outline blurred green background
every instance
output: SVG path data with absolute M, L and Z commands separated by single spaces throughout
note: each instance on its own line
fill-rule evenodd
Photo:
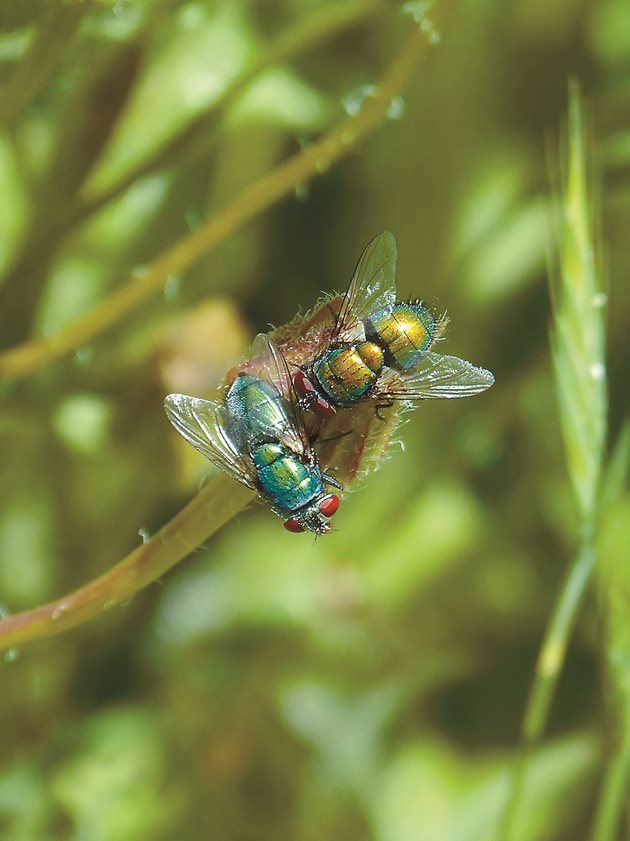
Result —
M 548 339 L 549 157 L 566 111 L 569 76 L 582 81 L 603 176 L 599 192 L 609 306 L 610 439 L 615 439 L 627 410 L 630 230 L 630 7 L 625 0 L 463 0 L 452 5 L 441 34 L 383 124 L 343 161 L 237 231 L 114 329 L 21 381 L 0 382 L 0 603 L 12 614 L 55 598 L 106 570 L 177 512 L 194 493 L 208 465 L 177 439 L 161 408 L 167 390 L 205 393 L 238 359 L 254 334 L 310 308 L 322 291 L 344 290 L 364 244 L 386 228 L 398 237 L 400 296 L 422 296 L 452 318 L 444 350 L 492 369 L 498 381 L 490 391 L 472 400 L 427 402 L 408 417 L 400 447 L 344 501 L 331 536 L 316 541 L 286 533 L 263 506 L 250 506 L 178 567 L 127 604 L 63 636 L 6 653 L 0 664 L 0 838 L 10 841 L 254 841 L 489 841 L 497 837 L 537 650 L 576 542 L 577 520 L 562 448 Z M 304 0 L 4 2 L 0 6 L 0 343 L 5 349 L 31 336 L 51 335 L 76 319 L 255 180 L 360 107 L 414 24 L 402 3 L 358 3 L 344 29 L 265 67 L 265 58 L 282 35 L 345 4 Z M 518 838 L 548 841 L 586 838 L 616 727 L 604 673 L 607 599 L 589 597 L 572 642 L 546 738 L 533 757 Z M 628 561 L 630 500 L 626 493 L 609 510 L 601 542 L 608 564 Z M 224 108 L 210 110 L 230 85 L 258 61 L 262 70 Z

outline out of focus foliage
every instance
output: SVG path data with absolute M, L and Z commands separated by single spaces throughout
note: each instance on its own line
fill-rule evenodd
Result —
M 162 296 L 92 343 L 20 382 L 0 382 L 0 602 L 12 613 L 51 599 L 101 573 L 176 512 L 193 493 L 207 466 L 179 441 L 162 413 L 162 396 L 171 389 L 203 394 L 234 364 L 254 333 L 312 306 L 322 291 L 343 290 L 366 241 L 386 228 L 398 236 L 400 295 L 421 296 L 452 318 L 444 350 L 494 370 L 497 385 L 474 400 L 422 404 L 400 431 L 405 443 L 342 504 L 333 534 L 317 541 L 287 533 L 269 512 L 255 505 L 134 602 L 70 634 L 4 655 L 0 699 L 0 837 L 9 841 L 239 841 L 254 840 L 489 841 L 497 836 L 534 659 L 576 537 L 577 515 L 565 468 L 548 339 L 550 313 L 545 260 L 550 241 L 547 141 L 566 111 L 568 78 L 578 76 L 588 98 L 602 180 L 600 195 L 609 293 L 610 441 L 615 439 L 627 410 L 630 248 L 630 12 L 624 0 L 485 0 L 453 3 L 442 33 L 403 98 L 392 103 L 388 121 L 349 158 L 232 236 L 183 275 L 169 278 Z M 81 315 L 259 176 L 360 105 L 412 25 L 414 10 L 393 2 L 356 12 L 356 22 L 278 64 L 265 62 L 279 39 L 328 5 L 318 0 L 19 2 L 0 3 L 0 342 L 3 347 L 58 330 Z M 628 657 L 630 602 L 626 571 L 630 541 L 630 497 L 616 494 L 604 520 L 601 551 L 616 587 L 614 651 L 607 651 L 594 598 L 587 603 L 569 654 L 547 738 L 532 760 L 518 838 L 546 841 L 586 838 L 609 745 L 609 697 L 599 673 L 607 656 L 618 664 Z M 259 61 L 262 70 L 223 108 L 203 117 L 234 80 Z

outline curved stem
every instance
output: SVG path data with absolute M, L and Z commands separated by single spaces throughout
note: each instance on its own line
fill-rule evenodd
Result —
M 574 560 L 569 569 L 553 614 L 547 628 L 537 661 L 532 685 L 526 705 L 522 728 L 523 744 L 514 768 L 509 800 L 506 809 L 501 837 L 507 841 L 514 838 L 518 825 L 517 815 L 520 804 L 527 767 L 532 751 L 542 736 L 548 721 L 551 706 L 565 659 L 568 645 L 578 612 L 595 567 L 596 555 L 594 543 L 591 537 L 585 537 Z
M 592 836 L 592 841 L 616 841 L 619 835 L 622 814 L 627 805 L 628 789 L 630 778 L 630 728 L 627 720 L 624 720 L 621 742 L 612 759 L 604 777 L 602 793 L 596 813 Z
M 595 565 L 596 557 L 594 545 L 591 541 L 586 541 L 581 547 L 567 574 L 560 598 L 551 619 L 539 654 L 533 683 L 527 704 L 523 725 L 523 736 L 526 743 L 533 743 L 541 737 L 548 720 L 550 708 L 565 659 L 567 647 L 580 605 L 591 578 Z
M 169 276 L 180 273 L 246 223 L 287 195 L 297 186 L 324 172 L 352 151 L 382 120 L 391 101 L 407 83 L 428 43 L 423 34 L 416 28 L 399 51 L 378 85 L 375 95 L 367 100 L 361 114 L 343 121 L 320 140 L 287 161 L 247 189 L 222 211 L 160 255 L 141 277 L 132 277 L 106 300 L 86 315 L 55 335 L 26 342 L 0 354 L 0 378 L 19 378 L 34 372 L 54 360 L 72 352 L 114 325 L 152 296 L 158 293 Z
M 104 611 L 124 602 L 173 567 L 255 498 L 253 492 L 223 474 L 217 474 L 186 506 L 149 540 L 138 547 L 105 573 L 79 589 L 45 605 L 0 619 L 0 650 L 12 648 L 61 633 L 99 615 Z
M 77 212 L 83 218 L 97 211 L 120 195 L 139 179 L 178 160 L 186 160 L 187 167 L 199 157 L 200 147 L 205 153 L 208 143 L 208 135 L 215 127 L 222 116 L 255 78 L 266 70 L 299 55 L 351 27 L 359 24 L 385 6 L 384 0 L 349 0 L 314 12 L 290 27 L 268 46 L 260 56 L 229 84 L 221 96 L 176 135 L 143 159 L 141 163 L 112 183 L 97 191 L 91 191 L 89 181 L 83 193 Z
M 67 56 L 67 48 L 74 36 L 84 16 L 92 4 L 92 0 L 71 0 L 67 3 L 60 0 L 54 0 L 44 5 L 38 24 L 27 52 L 13 75 L 4 86 L 0 100 L 0 126 L 10 124 L 24 112 L 40 91 L 49 81 Z

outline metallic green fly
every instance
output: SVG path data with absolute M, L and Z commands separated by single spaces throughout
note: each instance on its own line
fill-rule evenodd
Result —
M 494 382 L 493 374 L 462 359 L 437 353 L 430 349 L 443 331 L 447 320 L 437 318 L 422 301 L 396 302 L 395 274 L 397 254 L 395 236 L 385 231 L 370 242 L 361 256 L 348 290 L 343 299 L 328 343 L 314 359 L 305 365 L 299 365 L 293 376 L 295 386 L 304 407 L 323 417 L 331 417 L 340 408 L 349 408 L 365 398 L 374 398 L 378 407 L 393 405 L 393 401 L 416 401 L 428 398 L 450 398 L 471 396 L 489 388 Z
M 284 519 L 286 528 L 294 533 L 306 530 L 321 534 L 331 531 L 330 520 L 339 507 L 339 497 L 325 488 L 327 484 L 340 488 L 339 482 L 321 471 L 316 454 L 307 436 L 302 415 L 286 361 L 269 336 L 258 334 L 252 347 L 252 358 L 247 365 L 247 373 L 240 373 L 232 383 L 223 402 L 210 401 L 181 394 L 169 394 L 164 401 L 168 418 L 180 434 L 201 453 L 226 473 L 257 492 L 276 514 Z

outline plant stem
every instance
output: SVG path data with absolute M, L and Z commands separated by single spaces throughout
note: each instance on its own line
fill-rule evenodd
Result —
M 602 465 L 607 431 L 607 393 L 605 347 L 606 324 L 601 304 L 602 292 L 599 270 L 599 243 L 594 222 L 595 205 L 590 172 L 591 159 L 579 85 L 573 80 L 569 86 L 569 104 L 567 124 L 567 161 L 563 194 L 556 200 L 556 260 L 551 262 L 549 280 L 553 307 L 552 346 L 556 388 L 569 477 L 575 496 L 581 530 L 578 552 L 569 569 L 543 641 L 523 719 L 521 751 L 517 759 L 502 828 L 505 841 L 514 841 L 519 824 L 517 814 L 521 801 L 527 767 L 532 750 L 543 735 L 579 608 L 594 571 L 596 562 L 595 534 L 598 525 Z
M 605 696 L 615 721 L 614 737 L 608 756 L 591 837 L 592 841 L 613 841 L 620 837 L 620 826 L 623 814 L 626 810 L 630 785 L 630 630 L 628 623 L 628 597 L 630 593 L 630 580 L 627 570 L 627 552 L 622 541 L 618 540 L 615 527 L 611 525 L 616 515 L 611 515 L 626 492 L 630 462 L 630 420 L 626 422 L 610 454 L 602 485 L 601 504 L 604 520 L 601 554 L 602 562 L 598 568 L 600 591 L 606 619 L 607 690 Z
M 43 4 L 41 16 L 29 47 L 23 59 L 12 76 L 4 87 L 0 100 L 0 127 L 12 123 L 30 104 L 49 81 L 67 56 L 67 49 L 85 14 L 91 5 L 93 0 L 51 0 Z
M 630 730 L 626 714 L 624 718 L 622 740 L 605 774 L 603 785 L 603 792 L 598 804 L 592 836 L 592 841 L 615 841 L 619 836 L 619 829 L 622 813 L 627 803 L 628 791 L 628 786 L 630 779 Z
M 81 219 L 96 212 L 126 190 L 137 180 L 176 161 L 185 160 L 187 167 L 203 154 L 207 154 L 208 138 L 220 119 L 256 77 L 269 68 L 277 66 L 358 24 L 385 7 L 384 0 L 352 0 L 347 2 L 319 9 L 290 27 L 265 49 L 263 53 L 231 83 L 220 97 L 175 136 L 153 152 L 134 168 L 109 185 L 99 190 L 91 190 L 89 181 L 83 191 L 77 213 Z
M 149 540 L 142 544 L 105 573 L 79 589 L 45 605 L 0 619 L 0 651 L 55 635 L 75 627 L 128 600 L 137 592 L 164 574 L 228 521 L 254 498 L 253 492 L 223 474 L 218 474 L 174 517 Z
M 552 616 L 549 622 L 536 664 L 533 681 L 526 704 L 522 728 L 522 747 L 515 763 L 511 788 L 500 837 L 507 841 L 512 841 L 517 838 L 518 814 L 527 768 L 532 751 L 542 736 L 548 721 L 551 706 L 566 656 L 566 652 L 579 609 L 595 568 L 596 554 L 592 536 L 586 535 L 568 571 Z
M 131 277 L 106 300 L 86 315 L 55 335 L 28 341 L 0 354 L 0 378 L 18 378 L 32 373 L 54 360 L 67 355 L 114 325 L 152 296 L 158 293 L 169 276 L 180 273 L 246 223 L 287 195 L 297 186 L 320 174 L 327 172 L 331 166 L 350 153 L 382 120 L 393 97 L 397 96 L 411 76 L 429 41 L 416 28 L 402 46 L 378 85 L 375 95 L 367 100 L 363 109 L 357 116 L 344 120 L 320 140 L 291 158 L 247 189 L 222 211 L 161 254 L 141 277 Z
M 567 646 L 575 623 L 576 617 L 593 572 L 596 560 L 596 554 L 592 539 L 586 539 L 581 545 L 577 555 L 570 567 L 562 588 L 561 594 L 549 623 L 537 662 L 534 678 L 527 704 L 523 724 L 523 737 L 526 744 L 533 744 L 541 737 L 548 720 L 550 708 L 565 659 Z

